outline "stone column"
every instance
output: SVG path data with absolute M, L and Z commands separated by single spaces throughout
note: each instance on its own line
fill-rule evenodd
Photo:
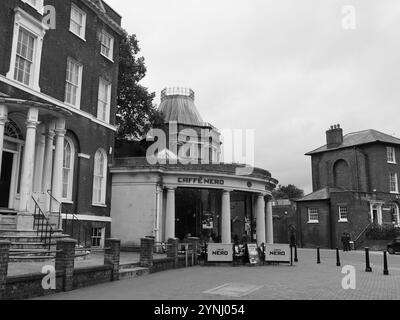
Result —
M 28 112 L 26 127 L 27 127 L 22 167 L 21 179 L 20 188 L 20 212 L 28 212 L 32 210 L 30 207 L 32 194 L 34 173 L 35 155 L 36 131 L 37 125 L 39 124 L 38 119 L 39 112 L 37 108 L 31 107 Z M 28 229 L 30 229 L 28 225 L 24 226 Z
M 166 210 L 166 214 L 165 233 L 165 239 L 175 238 L 175 189 L 173 188 L 169 188 L 167 189 Z
M 77 243 L 77 241 L 73 239 L 63 239 L 57 241 L 56 250 L 55 267 L 56 271 L 61 271 L 63 274 L 63 291 L 71 291 L 73 288 L 73 276 L 74 270 L 75 250 Z
M 222 200 L 222 208 L 221 213 L 222 211 L 221 232 L 221 239 L 222 243 L 227 244 L 231 243 L 232 242 L 231 235 L 231 217 L 230 196 L 230 191 L 226 190 L 223 191 Z
M 5 127 L 8 117 L 8 111 L 6 106 L 5 105 L 0 103 L 0 177 L 1 177 L 2 157 L 3 149 L 4 137 L 4 133 Z
M 6 241 L 0 241 L 0 300 L 5 299 L 5 294 L 6 284 L 8 269 L 9 255 L 9 251 L 11 244 L 10 242 Z
M 267 203 L 266 216 L 266 220 L 267 240 L 267 244 L 272 244 L 274 243 L 273 226 L 273 218 L 272 203 L 272 199 L 269 199 Z
M 265 208 L 265 204 L 264 195 L 260 193 L 257 197 L 256 202 L 256 221 L 257 241 L 258 245 L 261 245 L 262 243 L 266 244 L 266 229 Z
M 38 126 L 37 135 L 36 148 L 35 159 L 34 180 L 33 191 L 36 192 L 42 192 L 43 169 L 44 167 L 45 145 L 45 139 L 44 132 L 45 128 L 42 124 Z
M 152 238 L 143 238 L 141 239 L 140 260 L 140 266 L 149 268 L 153 266 L 153 261 L 154 243 L 154 239 Z
M 52 121 L 47 124 L 46 128 L 45 137 L 45 150 L 43 168 L 42 190 L 46 195 L 46 207 L 45 209 L 48 213 L 50 209 L 50 196 L 48 195 L 48 191 L 51 190 L 52 184 L 53 157 L 54 140 L 55 132 L 54 133 L 55 127 L 55 121 Z
M 106 239 L 105 244 L 106 250 L 105 248 L 104 260 L 104 264 L 107 265 L 111 265 L 113 269 L 112 272 L 112 277 L 111 281 L 115 281 L 119 280 L 119 271 L 120 257 L 120 253 L 121 241 L 118 239 Z
M 65 127 L 65 119 L 57 119 L 56 123 L 55 132 L 55 149 L 53 166 L 52 189 L 52 196 L 59 201 L 51 200 L 51 211 L 57 213 L 58 213 L 59 209 L 59 203 L 61 203 L 62 195 L 63 169 L 62 171 L 63 166 L 64 148 L 64 140 L 66 132 Z

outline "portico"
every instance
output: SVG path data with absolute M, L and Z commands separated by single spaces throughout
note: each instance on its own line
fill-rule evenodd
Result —
M 47 104 L 5 97 L 0 97 L 0 104 L 0 214 L 14 212 L 18 215 L 17 230 L 33 230 L 33 214 L 34 206 L 32 196 L 37 201 L 43 212 L 50 212 L 50 200 L 49 189 L 55 198 L 61 200 L 63 155 L 65 130 L 65 119 L 71 112 Z M 58 203 L 53 203 L 51 212 L 59 212 Z

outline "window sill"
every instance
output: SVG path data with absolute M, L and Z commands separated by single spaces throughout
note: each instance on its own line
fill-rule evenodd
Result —
M 337 223 L 348 223 L 348 222 L 347 218 L 346 220 L 342 219 L 337 221 L 339 222 Z
M 92 206 L 97 207 L 107 208 L 107 205 L 105 204 L 92 203 Z
M 397 163 L 398 162 L 387 161 L 388 164 L 392 164 L 396 165 Z
M 319 221 L 309 221 L 306 223 L 311 224 L 319 224 Z
M 108 124 L 109 126 L 110 122 L 105 121 L 101 119 L 98 117 L 97 116 L 97 120 L 98 120 L 103 123 L 106 124 Z
M 80 105 L 74 105 L 69 103 L 65 101 L 64 102 L 65 104 L 70 107 L 73 108 L 80 110 Z
M 41 89 L 40 89 L 39 85 L 34 84 L 32 85 L 30 84 L 28 85 L 24 83 L 14 79 L 14 75 L 12 74 L 11 76 L 10 71 L 6 76 L 6 78 L 16 83 L 17 84 L 22 86 L 28 89 L 34 90 L 35 91 L 41 93 Z
M 62 199 L 61 202 L 63 204 L 74 204 L 74 201 L 65 199 Z
M 111 58 L 107 56 L 100 52 L 101 55 L 109 61 L 113 63 L 114 63 L 114 60 Z
M 70 34 L 71 33 L 86 43 L 87 42 L 85 38 L 78 34 L 74 32 L 70 29 L 69 30 Z

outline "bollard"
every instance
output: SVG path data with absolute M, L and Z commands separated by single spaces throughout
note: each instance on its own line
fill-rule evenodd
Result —
M 292 267 L 293 265 L 293 246 L 290 246 L 290 263 Z
M 320 252 L 320 248 L 317 248 L 317 264 L 321 264 Z
M 388 251 L 384 251 L 384 272 L 383 270 L 384 275 L 389 275 L 388 265 L 387 252 Z
M 337 263 L 336 261 L 336 266 L 340 267 L 341 265 L 339 252 L 339 248 L 336 248 L 336 257 Z
M 297 264 L 298 260 L 297 245 L 296 246 L 295 244 L 294 248 L 295 252 L 295 255 L 294 262 L 296 262 Z
M 370 265 L 369 250 L 369 248 L 365 248 L 366 260 L 366 272 L 372 272 L 372 269 Z

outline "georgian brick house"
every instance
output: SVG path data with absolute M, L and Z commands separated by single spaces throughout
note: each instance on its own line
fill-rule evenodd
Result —
M 68 219 L 79 220 L 92 234 L 93 245 L 100 246 L 104 238 L 109 231 L 111 190 L 108 165 L 112 160 L 114 145 L 116 96 L 117 92 L 119 44 L 122 33 L 121 17 L 102 0 L 2 0 L 0 5 L 0 234 L 8 230 L 25 231 L 34 230 L 35 219 L 33 213 L 40 209 L 52 223 L 53 227 L 61 228 L 60 219 L 64 220 L 64 227 Z M 60 206 L 62 215 L 56 219 Z
M 372 224 L 400 226 L 400 215 L 399 210 L 400 198 L 398 180 L 400 173 L 400 139 L 371 129 L 347 134 L 343 137 L 343 131 L 338 124 L 326 132 L 327 138 L 326 145 L 308 153 L 312 161 L 312 170 L 313 192 L 297 202 L 298 208 L 298 222 L 301 233 L 301 244 L 306 247 L 318 247 L 334 248 L 341 245 L 341 236 L 343 232 L 349 232 L 353 241 L 360 239 L 368 226 Z

